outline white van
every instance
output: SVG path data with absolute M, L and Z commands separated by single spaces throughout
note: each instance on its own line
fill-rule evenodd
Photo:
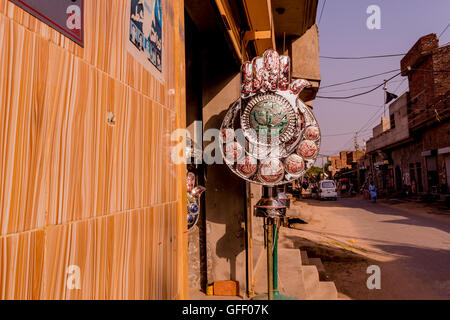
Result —
M 317 193 L 318 199 L 328 199 L 337 200 L 337 195 L 336 186 L 333 180 L 321 180 L 318 185 L 318 189 Z

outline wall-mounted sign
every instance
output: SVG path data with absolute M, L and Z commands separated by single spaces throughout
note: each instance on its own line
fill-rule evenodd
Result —
M 37 18 L 63 34 L 81 46 L 85 45 L 84 44 L 84 0 L 9 0 L 19 6 L 26 11 Z
M 129 37 L 126 41 L 126 45 L 127 51 L 161 82 L 163 82 L 163 20 L 162 0 L 130 0 L 129 11 L 128 17 L 129 17 L 128 31 Z

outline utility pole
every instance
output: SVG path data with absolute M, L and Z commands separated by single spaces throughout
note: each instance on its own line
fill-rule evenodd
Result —
M 359 192 L 360 188 L 360 168 L 358 160 L 358 153 L 359 149 L 358 138 L 357 132 L 355 135 L 355 154 L 357 170 L 357 192 Z
M 383 97 L 384 109 L 384 117 L 386 117 L 386 92 Z M 387 81 L 385 78 L 384 82 L 384 86 L 383 89 L 385 93 L 387 90 Z

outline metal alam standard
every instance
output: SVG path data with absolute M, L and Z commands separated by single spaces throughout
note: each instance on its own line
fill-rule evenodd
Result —
M 268 295 L 255 298 L 282 299 L 289 299 L 290 297 L 280 295 L 277 289 L 277 245 L 280 226 L 289 226 L 289 219 L 286 215 L 286 208 L 278 197 L 277 186 L 285 184 L 302 177 L 314 163 L 319 153 L 321 133 L 317 122 L 310 108 L 299 99 L 299 93 L 306 87 L 310 86 L 308 81 L 301 79 L 290 81 L 290 60 L 288 56 L 279 56 L 277 52 L 269 49 L 262 56 L 243 63 L 241 69 L 241 96 L 230 107 L 223 121 L 221 128 L 220 144 L 223 157 L 229 168 L 237 175 L 246 181 L 264 186 L 264 194 L 255 207 L 255 215 L 264 219 L 265 239 L 268 268 Z

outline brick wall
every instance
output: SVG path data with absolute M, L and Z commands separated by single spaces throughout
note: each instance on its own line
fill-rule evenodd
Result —
M 443 98 L 447 95 L 450 87 L 450 78 L 447 73 L 440 71 L 449 69 L 450 61 L 450 46 L 439 48 L 439 43 L 435 34 L 430 34 L 419 39 L 401 61 L 402 75 L 409 77 L 409 104 L 408 109 L 409 127 L 413 130 L 421 129 L 429 125 L 439 121 L 439 116 L 444 119 L 448 116 L 448 103 L 442 103 Z
M 445 46 L 434 50 L 433 55 L 433 62 L 434 70 L 450 70 L 450 45 Z M 450 78 L 449 73 L 441 72 L 437 73 L 433 73 L 434 79 L 434 96 L 437 97 L 444 95 L 449 92 L 450 84 Z

